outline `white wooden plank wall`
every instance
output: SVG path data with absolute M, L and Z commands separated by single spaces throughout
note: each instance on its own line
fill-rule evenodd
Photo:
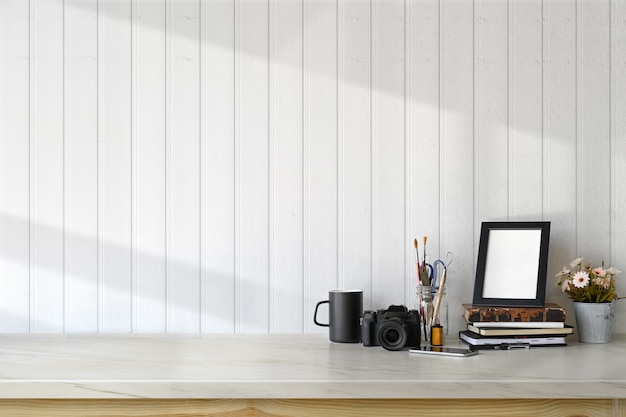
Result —
M 471 301 L 480 222 L 488 220 L 551 220 L 552 230 L 547 299 L 569 305 L 552 283 L 552 275 L 578 254 L 626 269 L 626 4 L 620 0 L 4 0 L 0 8 L 0 332 L 275 333 L 326 332 L 312 323 L 313 307 L 333 288 L 363 288 L 366 308 L 382 308 L 396 302 L 415 306 L 414 238 L 426 236 L 429 259 L 455 254 L 448 289 L 452 334 L 461 327 L 461 303 Z M 618 330 L 626 331 L 626 320 L 618 320 Z
M 432 98 L 439 116 L 440 170 L 435 178 L 439 179 L 440 187 L 435 194 L 440 201 L 440 220 L 437 221 L 436 213 L 429 215 L 427 224 L 436 226 L 441 239 L 439 256 L 446 256 L 449 251 L 455 256 L 449 271 L 448 291 L 449 317 L 458 317 L 460 313 L 459 303 L 470 302 L 474 284 L 475 245 L 479 235 L 474 232 L 480 221 L 475 216 L 476 190 L 474 186 L 474 175 L 477 157 L 475 151 L 478 140 L 475 107 L 476 100 L 474 47 L 476 28 L 474 17 L 475 4 L 462 0 L 441 2 L 438 19 L 436 13 L 432 19 L 437 24 L 436 31 L 439 35 L 439 48 L 434 48 L 432 58 L 440 67 L 439 72 L 434 68 L 431 77 L 439 82 L 439 100 Z M 425 227 L 418 216 L 417 221 L 410 229 L 411 233 L 418 234 Z M 422 205 L 415 203 L 408 212 L 412 213 Z M 419 193 L 417 203 L 424 197 Z M 440 48 L 439 61 L 435 59 Z M 413 78 L 421 78 L 417 72 Z M 410 56 L 419 56 L 417 51 Z
M 66 136 L 64 152 L 65 180 L 65 294 L 65 330 L 70 331 L 98 328 L 99 239 L 98 216 L 100 162 L 98 158 L 99 152 L 99 81 L 98 5 L 96 1 L 84 2 L 77 8 L 78 2 L 65 3 L 65 44 L 69 53 L 63 54 L 66 67 L 64 83 L 66 95 L 65 106 Z
M 304 283 L 303 314 L 305 331 L 323 330 L 312 323 L 311 318 L 317 301 L 326 299 L 328 289 L 338 288 L 339 248 L 338 209 L 339 193 L 338 171 L 339 133 L 339 52 L 338 31 L 341 24 L 338 12 L 339 3 L 334 0 L 322 0 L 304 3 L 304 58 L 303 62 L 304 104 L 303 126 L 304 130 L 304 225 L 305 231 L 303 245 L 304 254 L 303 273 Z
M 166 166 L 166 132 L 170 125 L 166 121 L 166 67 L 165 63 L 166 53 L 166 9 L 163 2 L 136 2 L 134 6 L 132 34 L 134 56 L 132 74 L 134 98 L 133 102 L 134 116 L 132 153 L 132 234 L 132 311 L 131 322 L 132 330 L 138 332 L 164 332 L 166 328 L 166 247 Z
M 32 63 L 29 59 L 31 32 L 29 3 L 22 0 L 4 3 L 0 17 L 0 52 L 1 56 L 0 75 L 0 246 L 0 311 L 3 317 L 0 321 L 4 332 L 28 332 L 31 327 L 30 302 L 30 279 L 31 275 L 30 252 L 30 183 L 30 144 L 31 130 L 30 105 L 31 101 L 30 74 Z
M 207 23 L 201 27 L 202 44 L 201 55 L 201 159 L 201 184 L 204 191 L 200 203 L 201 229 L 202 317 L 202 331 L 233 332 L 236 302 L 235 295 L 235 263 L 236 257 L 235 244 L 240 240 L 235 236 L 236 214 L 236 174 L 235 170 L 236 128 L 235 97 L 236 88 L 235 63 L 237 58 L 235 54 L 235 3 L 223 1 L 202 2 L 202 20 Z
M 559 244 L 552 244 L 550 249 L 549 270 L 554 271 L 568 263 L 564 260 L 573 253 L 581 253 L 577 243 L 577 203 L 579 199 L 576 188 L 579 176 L 576 157 L 577 153 L 577 102 L 576 98 L 578 73 L 576 67 L 577 54 L 576 50 L 577 12 L 575 2 L 543 2 L 543 59 L 545 63 L 543 73 L 543 129 L 544 147 L 543 156 L 544 176 L 543 181 L 544 213 L 550 213 L 551 227 L 551 240 Z

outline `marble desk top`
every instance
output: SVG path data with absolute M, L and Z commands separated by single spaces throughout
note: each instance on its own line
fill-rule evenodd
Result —
M 323 335 L 52 335 L 0 335 L 0 398 L 64 398 L 68 399 L 95 398 L 626 398 L 626 336 L 616 335 L 611 343 L 600 345 L 580 344 L 573 339 L 567 347 L 533 348 L 527 351 L 483 351 L 472 358 L 438 357 L 410 354 L 406 351 L 390 352 L 378 347 L 332 343 Z

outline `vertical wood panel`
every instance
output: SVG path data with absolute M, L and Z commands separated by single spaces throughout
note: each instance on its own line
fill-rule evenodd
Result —
M 205 129 L 202 139 L 203 149 L 204 201 L 202 214 L 204 218 L 203 272 L 204 280 L 204 289 L 203 296 L 205 321 L 204 332 L 230 332 L 234 331 L 235 287 L 234 255 L 235 239 L 234 231 L 235 213 L 234 109 L 235 102 L 234 89 L 234 0 L 223 0 L 204 3 L 203 25 L 205 33 L 204 41 L 203 80 L 202 86 L 203 96 L 203 112 L 201 116 L 204 123 Z
M 165 0 L 165 315 L 166 313 L 165 322 L 166 333 L 171 329 L 171 308 L 170 304 L 171 296 L 172 277 L 171 244 L 172 192 L 171 168 L 172 126 L 172 108 L 171 101 L 172 79 L 172 55 L 171 51 L 172 39 L 172 11 L 171 0 Z
M 578 76 L 577 115 L 578 137 L 577 174 L 578 252 L 591 262 L 598 263 L 610 253 L 610 154 L 609 101 L 610 103 L 609 54 L 610 39 L 609 32 L 609 23 L 610 10 L 608 1 L 589 0 L 578 3 L 578 18 L 577 41 L 578 49 L 577 66 Z
M 169 147 L 171 165 L 169 174 L 171 183 L 170 197 L 171 219 L 169 232 L 170 246 L 170 270 L 171 276 L 169 305 L 171 322 L 168 330 L 175 332 L 200 332 L 200 192 L 200 144 L 199 93 L 200 82 L 199 41 L 199 5 L 198 1 L 180 2 L 172 1 L 171 6 L 171 93 L 170 97 L 171 115 L 171 141 Z
M 304 309 L 305 331 L 328 332 L 326 328 L 315 326 L 312 319 L 315 303 L 328 297 L 328 290 L 337 288 L 337 109 L 337 6 L 334 0 L 306 0 L 305 5 L 305 30 L 304 73 L 305 81 L 304 100 L 305 192 L 305 233 L 304 238 L 305 268 L 304 272 L 305 288 Z M 321 309 L 320 318 L 321 322 L 327 322 L 326 318 L 322 319 Z
M 476 167 L 478 216 L 476 227 L 480 228 L 480 222 L 491 220 L 507 220 L 509 213 L 508 201 L 509 189 L 509 128 L 508 99 L 509 95 L 508 70 L 508 1 L 492 0 L 477 0 L 477 58 L 478 63 L 477 74 L 477 117 L 478 163 Z
M 135 153 L 134 158 L 135 196 L 134 213 L 135 249 L 134 266 L 135 270 L 133 331 L 142 332 L 165 332 L 165 269 L 166 265 L 165 194 L 165 177 L 166 173 L 165 150 L 165 1 L 151 1 L 141 0 L 136 2 L 136 27 L 134 40 L 136 49 L 134 60 L 135 83 L 133 87 L 135 92 Z
M 63 73 L 64 55 L 64 13 L 62 1 L 36 1 L 31 12 L 31 24 L 34 28 L 32 41 L 34 62 L 31 78 L 31 87 L 33 91 L 30 116 L 32 121 L 31 176 L 31 293 L 31 330 L 37 332 L 63 332 L 64 324 L 63 302 L 64 298 L 64 117 L 64 77 Z
M 427 249 L 431 257 L 439 257 L 438 247 L 440 240 L 440 201 L 439 197 L 442 190 L 440 182 L 440 43 L 440 1 L 410 2 L 409 29 L 408 71 L 407 124 L 407 165 L 405 170 L 408 177 L 407 196 L 409 203 L 408 229 L 410 233 L 405 244 L 409 249 L 407 258 L 409 282 L 408 293 L 412 301 L 416 303 L 417 272 L 415 266 L 415 254 L 413 239 L 418 239 L 420 258 L 423 259 L 423 237 L 428 236 Z
M 101 330 L 105 332 L 129 332 L 131 328 L 131 4 L 129 0 L 118 2 L 103 2 L 100 7 L 101 19 L 101 80 L 101 127 L 100 208 L 101 292 Z
M 453 253 L 454 259 L 448 273 L 447 291 L 448 295 L 450 324 L 449 334 L 453 335 L 463 324 L 453 318 L 461 316 L 461 303 L 472 301 L 469 295 L 473 292 L 475 255 L 474 214 L 475 189 L 474 180 L 474 99 L 474 29 L 474 4 L 463 0 L 446 0 L 440 4 L 441 27 L 440 31 L 441 57 L 440 69 L 441 83 L 441 112 L 442 184 L 442 241 L 441 256 L 446 256 L 448 251 Z
M 270 332 L 301 332 L 303 328 L 303 217 L 303 172 L 302 109 L 303 105 L 302 66 L 302 2 L 275 1 L 271 2 L 270 15 L 270 155 L 270 232 L 271 236 L 270 249 L 271 268 L 270 273 Z
M 405 281 L 405 257 L 406 253 L 404 199 L 405 158 L 404 105 L 404 72 L 405 68 L 404 53 L 404 3 L 396 0 L 378 0 L 373 3 L 373 63 L 373 132 L 373 226 L 372 285 L 373 305 L 385 307 L 405 299 L 404 285 Z
M 269 171 L 268 135 L 269 123 L 268 102 L 269 98 L 268 87 L 268 4 L 263 2 L 239 0 L 238 45 L 238 90 L 237 102 L 239 143 L 238 154 L 238 226 L 239 274 L 237 310 L 238 318 L 238 331 L 256 333 L 269 331 L 269 257 L 268 253 L 269 233 L 269 190 L 268 179 Z
M 538 0 L 527 0 L 522 2 L 514 1 L 510 3 L 509 14 L 509 81 L 510 89 L 509 104 L 510 108 L 509 133 L 510 142 L 509 149 L 510 160 L 509 197 L 509 209 L 511 217 L 520 220 L 534 220 L 542 218 L 543 201 L 542 172 L 543 159 L 542 116 L 542 95 L 543 91 L 542 78 L 542 2 Z
M 339 241 L 341 257 L 340 267 L 339 286 L 345 288 L 364 289 L 364 308 L 370 308 L 372 297 L 372 219 L 371 206 L 372 202 L 371 155 L 372 138 L 371 121 L 371 12 L 369 3 L 341 0 L 340 5 L 341 33 L 339 34 L 340 50 L 340 95 L 339 194 L 339 218 L 340 236 Z
M 98 323 L 97 309 L 98 251 L 97 235 L 98 213 L 97 131 L 98 122 L 97 111 L 97 79 L 98 75 L 97 60 L 97 1 L 77 0 L 69 3 L 66 16 L 68 27 L 68 43 L 66 77 L 68 95 L 66 108 L 68 113 L 65 117 L 68 121 L 66 146 L 67 164 L 66 214 L 67 258 L 67 313 L 68 319 L 67 330 L 71 332 L 96 332 Z
M 544 2 L 544 47 L 545 53 L 544 82 L 544 152 L 545 168 L 544 189 L 545 218 L 551 220 L 551 237 L 549 271 L 557 272 L 577 256 L 576 235 L 576 133 L 576 2 Z M 547 298 L 563 303 L 565 299 L 559 288 L 554 287 L 549 275 L 547 290 Z
M 29 66 L 30 51 L 29 34 L 29 2 L 17 0 L 4 2 L 0 10 L 0 332 L 28 333 L 29 326 L 29 171 Z
M 611 265 L 621 265 L 620 269 L 624 270 L 624 259 L 626 252 L 626 207 L 626 140 L 626 120 L 623 116 L 626 112 L 626 60 L 626 3 L 617 1 L 611 1 L 611 71 L 610 75 L 611 85 L 611 110 L 610 114 L 611 128 L 611 186 L 611 197 L 612 203 L 611 214 Z M 621 333 L 626 332 L 626 325 L 622 319 L 615 322 L 614 332 Z M 626 293 L 626 284 L 622 278 L 617 283 L 617 290 L 618 294 Z M 623 312 L 625 308 L 621 307 L 619 311 Z

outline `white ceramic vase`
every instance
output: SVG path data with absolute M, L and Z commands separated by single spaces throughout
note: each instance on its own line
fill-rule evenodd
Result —
M 615 301 L 608 303 L 594 303 L 574 302 L 573 304 L 579 338 L 579 341 L 585 343 L 608 343 L 611 337 L 613 316 L 614 316 Z

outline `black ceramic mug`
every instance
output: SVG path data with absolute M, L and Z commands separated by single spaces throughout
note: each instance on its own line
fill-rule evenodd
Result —
M 330 290 L 328 300 L 318 302 L 315 309 L 314 318 L 314 323 L 319 326 L 329 327 L 329 337 L 332 342 L 352 343 L 357 343 L 361 342 L 361 319 L 363 312 L 363 290 Z M 320 323 L 317 319 L 318 308 L 323 304 L 329 304 L 329 323 Z

